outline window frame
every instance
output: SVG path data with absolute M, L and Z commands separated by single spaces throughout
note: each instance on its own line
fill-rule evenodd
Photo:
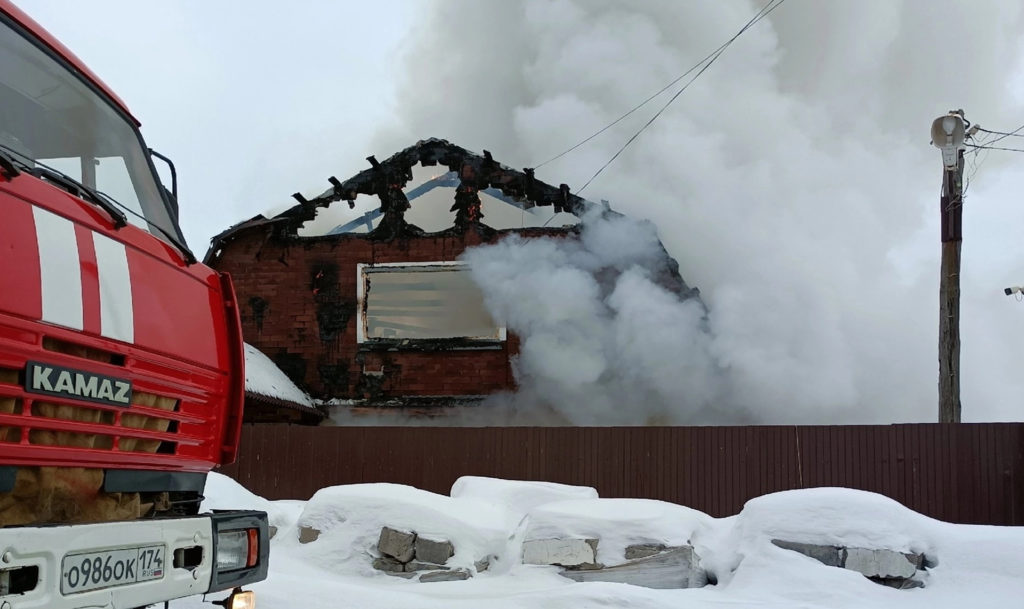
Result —
M 414 349 L 424 346 L 445 343 L 452 350 L 490 349 L 503 346 L 508 340 L 507 327 L 495 321 L 496 337 L 469 337 L 465 336 L 424 338 L 376 338 L 367 336 L 368 317 L 366 313 L 369 305 L 367 283 L 369 276 L 376 272 L 398 272 L 402 270 L 436 272 L 449 272 L 469 268 L 466 263 L 458 261 L 433 261 L 427 262 L 369 263 L 358 263 L 356 270 L 357 300 L 357 345 L 362 349 L 371 349 L 375 346 L 384 346 L 390 348 L 404 347 Z

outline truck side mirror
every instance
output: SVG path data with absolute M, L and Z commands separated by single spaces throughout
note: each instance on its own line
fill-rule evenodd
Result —
M 169 158 L 150 148 L 148 148 L 150 155 L 165 162 L 170 171 L 172 184 L 171 189 L 171 194 L 176 201 L 178 191 L 177 186 L 177 178 L 176 169 L 173 163 Z M 177 203 L 175 202 L 175 209 L 177 209 Z M 166 192 L 166 187 L 164 189 Z
M 167 188 L 161 184 L 161 186 L 165 194 L 167 199 L 169 200 L 174 222 L 177 223 L 179 222 L 179 206 L 177 198 L 176 193 L 167 190 Z

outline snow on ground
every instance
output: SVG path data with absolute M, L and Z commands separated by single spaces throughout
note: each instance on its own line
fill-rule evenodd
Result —
M 450 492 L 451 498 L 474 498 L 501 506 L 509 515 L 510 521 L 518 524 L 533 508 L 545 504 L 563 500 L 580 499 L 596 499 L 598 495 L 597 491 L 590 487 L 574 486 L 555 483 L 535 481 L 512 481 L 473 476 L 462 476 L 454 483 Z
M 205 498 L 200 509 L 204 512 L 215 510 L 250 509 L 268 512 L 268 521 L 270 525 L 278 528 L 279 532 L 286 529 L 295 529 L 297 520 L 305 508 L 307 501 L 269 501 L 250 492 L 232 479 L 221 474 L 211 473 L 208 477 L 204 494 Z
M 630 607 L 644 609 L 693 608 L 907 608 L 1024 607 L 1024 528 L 955 525 L 926 518 L 883 496 L 848 489 L 826 488 L 783 492 L 752 499 L 737 516 L 717 519 L 682 506 L 651 500 L 599 499 L 591 488 L 477 478 L 459 479 L 449 497 L 393 484 L 365 484 L 322 489 L 309 501 L 265 501 L 223 476 L 211 473 L 204 508 L 251 508 L 267 510 L 279 531 L 271 543 L 271 565 L 268 580 L 254 586 L 260 609 L 309 609 L 383 607 L 398 609 L 533 609 Z M 557 575 L 557 568 L 517 564 L 522 540 L 553 535 L 574 535 L 600 538 L 601 560 L 621 556 L 621 548 L 630 543 L 692 543 L 718 584 L 699 589 L 657 590 L 613 583 L 576 583 Z M 452 540 L 457 552 L 450 562 L 469 569 L 477 556 L 494 553 L 502 555 L 492 568 L 465 581 L 425 584 L 385 575 L 369 567 L 381 525 Z M 771 545 L 772 537 L 812 543 L 924 552 L 933 565 L 927 572 L 924 589 L 898 590 L 874 584 L 854 571 L 828 567 L 802 555 Z M 315 542 L 299 544 L 298 526 L 314 526 L 323 532 Z M 177 609 L 211 608 L 196 597 L 171 603 Z
M 244 346 L 245 360 L 245 388 L 247 392 L 288 401 L 312 407 L 314 403 L 311 397 L 300 389 L 264 354 L 254 347 L 245 342 Z

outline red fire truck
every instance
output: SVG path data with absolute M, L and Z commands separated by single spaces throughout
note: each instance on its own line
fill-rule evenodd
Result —
M 59 42 L 7 0 L 0 0 L 0 609 L 135 608 L 189 595 L 228 591 L 227 608 L 253 607 L 254 596 L 240 587 L 266 578 L 268 549 L 267 514 L 248 510 L 199 514 L 207 474 L 214 466 L 234 461 L 240 436 L 244 389 L 244 356 L 236 298 L 229 278 L 197 262 L 185 244 L 177 220 L 176 177 L 170 161 L 145 146 L 137 122 L 120 99 Z M 155 163 L 167 164 L 173 187 L 162 185 Z

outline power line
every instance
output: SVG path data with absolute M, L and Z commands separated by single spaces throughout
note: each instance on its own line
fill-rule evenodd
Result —
M 1008 151 L 1015 152 L 1024 152 L 1024 149 L 1004 147 L 992 146 L 990 144 L 1004 138 L 1000 137 L 979 142 L 979 144 L 965 144 L 967 147 L 972 149 L 965 154 L 965 158 L 968 154 L 973 154 L 971 161 L 971 171 L 964 179 L 964 188 L 962 198 L 965 197 L 969 189 L 970 185 L 978 171 L 992 150 Z M 979 156 L 982 151 L 985 151 L 985 157 L 979 161 Z M 1012 133 L 1002 132 L 1003 137 L 1013 135 Z M 987 130 L 978 129 L 987 133 L 1000 133 Z M 1023 125 L 1020 129 L 1024 129 Z
M 592 140 L 637 111 L 669 89 L 717 54 L 724 50 L 731 42 L 730 40 L 720 46 L 699 61 L 686 71 L 659 90 L 607 125 L 569 148 L 539 164 L 534 167 L 539 168 L 564 156 Z M 754 19 L 758 20 L 766 14 L 765 9 L 773 2 L 769 2 L 766 6 L 761 9 Z M 746 27 L 752 25 L 748 23 Z
M 1017 152 L 1024 152 L 1024 149 L 1005 147 L 992 146 L 992 144 L 1008 137 L 1024 137 L 1024 133 L 1018 133 L 1024 130 L 1024 124 L 1013 131 L 1009 132 L 990 130 L 978 127 L 977 131 L 996 136 L 980 141 L 976 144 L 966 144 L 966 147 L 973 148 L 964 155 L 973 154 L 970 160 L 971 166 L 971 170 L 969 174 L 965 176 L 964 195 L 966 195 L 971 182 L 990 153 L 994 150 Z M 982 151 L 985 151 L 985 157 L 978 160 Z
M 1018 133 L 1024 129 L 1024 124 L 1011 132 L 1004 132 L 988 130 L 980 127 L 978 127 L 978 131 L 980 131 L 1000 136 L 1000 137 L 990 140 L 989 143 L 994 143 L 1006 138 L 1007 137 L 1024 137 L 1024 134 Z
M 970 173 L 964 176 L 964 186 L 963 197 L 965 198 L 969 190 L 971 183 L 985 161 L 992 152 L 989 150 L 985 150 L 984 157 L 981 157 L 982 148 L 975 148 L 965 153 L 965 159 L 968 159 L 970 166 Z M 987 139 L 975 139 L 977 146 L 984 146 L 990 144 L 991 138 Z
M 990 130 L 978 127 L 978 131 L 979 131 L 995 135 L 1010 136 L 1020 137 L 1024 137 L 1024 134 L 1019 133 L 1017 132 L 1024 128 L 1024 126 L 1012 132 L 1006 132 Z
M 669 89 L 695 70 L 723 51 L 731 42 L 731 40 L 724 43 L 695 64 L 685 72 L 670 82 L 662 88 L 622 115 L 596 132 L 560 153 L 534 166 L 539 168 L 564 156 L 592 140 L 637 111 Z M 751 21 L 754 23 L 768 13 L 764 12 L 774 0 L 772 0 L 759 11 Z M 744 30 L 753 24 L 749 22 L 744 28 Z
M 571 147 L 541 163 L 537 164 L 534 168 L 539 168 L 564 156 L 590 141 L 603 133 L 629 116 L 666 91 L 709 59 L 719 49 L 717 49 L 667 85 L 604 127 Z
M 967 147 L 973 148 L 981 150 L 995 150 L 1017 152 L 1024 152 L 1024 149 L 1020 148 L 998 147 L 987 145 L 978 145 L 966 144 Z M 991 140 L 994 142 L 999 140 Z
M 656 120 L 691 84 L 705 72 L 738 37 L 785 2 L 785 0 L 771 0 L 731 38 L 714 52 L 711 57 L 695 75 L 661 107 L 655 115 L 649 120 L 632 136 L 626 142 L 576 193 L 581 193 L 609 166 L 613 163 L 630 144 L 638 138 L 640 134 Z

